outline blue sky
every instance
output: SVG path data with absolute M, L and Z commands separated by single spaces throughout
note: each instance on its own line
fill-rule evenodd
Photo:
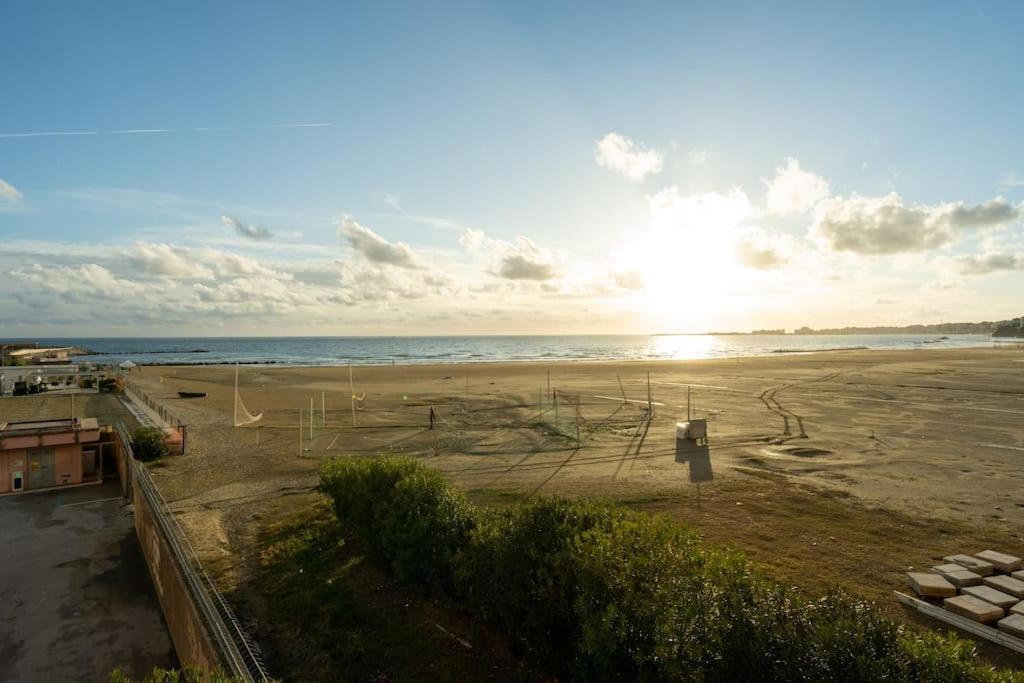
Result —
M 1024 279 L 1021 203 L 1024 199 L 1024 49 L 1018 39 L 1024 11 L 1018 3 L 750 3 L 666 4 L 428 3 L 35 3 L 9 3 L 0 27 L 0 267 L 0 319 L 11 334 L 182 334 L 279 333 L 351 334 L 652 331 L 909 322 L 1009 317 Z

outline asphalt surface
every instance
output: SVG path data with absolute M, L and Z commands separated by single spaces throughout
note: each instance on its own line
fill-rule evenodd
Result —
M 0 497 L 0 683 L 19 681 L 105 681 L 117 666 L 133 677 L 141 677 L 155 667 L 177 666 L 176 657 L 134 532 L 132 515 L 120 495 L 120 488 L 116 481 L 60 491 Z

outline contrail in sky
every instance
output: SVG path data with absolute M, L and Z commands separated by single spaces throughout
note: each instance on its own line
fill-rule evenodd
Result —
M 0 138 L 27 138 L 36 137 L 59 136 L 95 135 L 99 132 L 97 131 L 52 131 L 50 132 L 11 133 L 0 133 Z
M 255 129 L 315 128 L 326 127 L 332 127 L 334 123 L 285 123 L 243 127 L 196 127 L 185 129 L 147 128 L 106 130 L 58 131 L 25 132 L 11 133 L 0 133 L 0 138 L 27 138 L 65 136 L 103 135 L 146 134 L 158 134 L 191 131 L 225 131 Z

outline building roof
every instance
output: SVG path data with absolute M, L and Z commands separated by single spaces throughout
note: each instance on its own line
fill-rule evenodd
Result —
M 99 429 L 98 418 L 79 418 L 75 418 L 23 421 L 6 423 L 0 422 L 0 437 L 28 436 L 49 433 L 58 433 L 78 431 L 90 431 Z

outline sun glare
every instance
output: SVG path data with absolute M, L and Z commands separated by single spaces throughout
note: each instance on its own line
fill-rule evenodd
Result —
M 742 193 L 710 193 L 682 199 L 674 193 L 661 193 L 651 198 L 652 220 L 643 238 L 634 241 L 626 252 L 630 267 L 643 274 L 645 285 L 644 309 L 668 330 L 708 330 L 730 308 L 729 293 L 746 274 L 735 260 L 735 241 L 739 230 L 750 216 L 749 203 Z

